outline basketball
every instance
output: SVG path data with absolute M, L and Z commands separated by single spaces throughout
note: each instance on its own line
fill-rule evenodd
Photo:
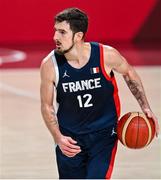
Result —
M 123 116 L 121 118 L 118 122 L 117 128 L 117 132 L 118 138 L 124 146 L 129 147 L 127 148 L 137 149 L 145 147 L 150 144 L 150 143 L 154 137 L 155 133 L 155 125 L 153 120 L 149 118 L 146 117 L 146 115 L 140 112 L 130 112 L 128 113 L 127 113 Z

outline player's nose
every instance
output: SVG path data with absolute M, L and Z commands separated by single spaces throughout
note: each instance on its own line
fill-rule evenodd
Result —
M 53 37 L 54 42 L 55 41 L 58 41 L 59 40 L 59 36 L 56 30 Z

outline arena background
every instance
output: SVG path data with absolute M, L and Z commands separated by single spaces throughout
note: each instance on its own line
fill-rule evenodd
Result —
M 44 179 L 58 178 L 55 160 L 53 144 L 53 140 L 43 122 L 40 112 L 39 86 L 40 82 L 39 71 L 39 67 L 42 60 L 55 46 L 53 40 L 53 19 L 56 13 L 65 8 L 72 7 L 77 7 L 87 12 L 89 19 L 89 29 L 86 39 L 88 41 L 97 41 L 115 47 L 127 59 L 129 63 L 135 66 L 142 79 L 150 104 L 160 123 L 161 115 L 161 12 L 161 0 L 85 0 L 7 0 L 0 0 L 0 178 L 3 179 Z M 131 178 L 142 179 L 161 179 L 161 157 L 160 136 L 156 139 L 147 148 L 140 150 L 131 150 L 126 148 L 119 144 L 117 157 L 112 178 L 123 179 Z M 122 79 L 118 76 L 118 84 L 120 88 L 120 95 L 122 102 L 122 114 L 129 111 L 141 111 L 135 100 L 130 93 Z

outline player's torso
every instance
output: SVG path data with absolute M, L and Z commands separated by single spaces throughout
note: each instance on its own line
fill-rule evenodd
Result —
M 117 115 L 115 103 L 113 95 L 114 95 L 114 87 L 112 81 L 105 78 L 102 72 L 100 61 L 100 53 L 99 44 L 95 43 L 91 43 L 91 54 L 88 63 L 81 68 L 77 69 L 71 66 L 67 61 L 64 56 L 55 53 L 55 59 L 57 63 L 59 80 L 56 88 L 57 92 L 57 101 L 59 105 L 57 114 L 60 128 L 63 128 L 74 133 L 79 134 L 84 134 L 90 132 L 99 130 L 107 127 L 111 125 L 116 123 L 117 119 Z M 52 58 L 54 62 L 54 58 L 52 57 Z

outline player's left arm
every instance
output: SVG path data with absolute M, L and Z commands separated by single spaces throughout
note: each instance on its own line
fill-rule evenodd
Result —
M 104 54 L 105 68 L 107 65 L 108 69 L 110 66 L 110 69 L 116 71 L 121 74 L 122 74 L 126 83 L 133 95 L 134 95 L 142 110 L 147 116 L 148 117 L 153 119 L 155 123 L 156 131 L 156 135 L 158 135 L 159 131 L 159 126 L 158 121 L 156 117 L 152 111 L 148 102 L 144 89 L 143 85 L 139 76 L 135 70 L 134 67 L 129 64 L 126 60 L 116 49 L 110 47 L 105 47 L 104 50 L 105 53 Z

